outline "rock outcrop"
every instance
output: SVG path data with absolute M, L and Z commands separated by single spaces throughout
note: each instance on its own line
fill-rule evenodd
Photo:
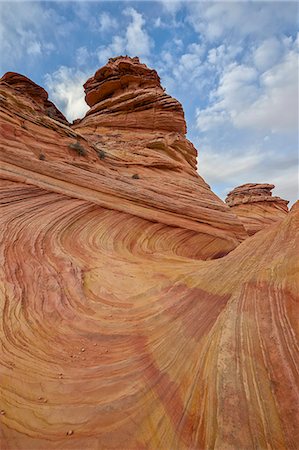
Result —
M 181 236 L 181 245 L 175 240 L 173 244 L 179 253 L 202 259 L 213 259 L 228 253 L 247 237 L 247 233 L 239 220 L 223 202 L 211 191 L 209 187 L 196 171 L 196 150 L 182 132 L 136 128 L 121 128 L 117 119 L 114 126 L 111 118 L 109 126 L 98 125 L 98 114 L 89 114 L 81 121 L 70 127 L 48 117 L 36 104 L 31 92 L 20 96 L 19 92 L 5 82 L 0 82 L 0 88 L 2 112 L 0 123 L 2 133 L 0 143 L 2 149 L 0 172 L 3 178 L 26 183 L 93 202 L 100 206 L 130 214 L 159 224 L 168 231 L 169 236 L 174 236 L 173 229 Z M 139 66 L 146 72 L 153 73 L 134 59 L 132 64 L 137 72 Z M 168 113 L 168 121 L 173 122 L 171 109 Z M 148 109 L 148 114 L 155 115 L 155 109 Z M 166 94 L 159 88 L 160 93 L 163 99 Z M 162 238 L 159 245 L 164 246 L 165 242 Z M 131 75 L 131 69 L 129 64 L 129 79 Z M 124 58 L 119 58 L 119 65 Z M 131 98 L 135 93 L 130 91 Z
M 249 235 L 252 235 L 269 225 L 275 222 L 283 220 L 288 212 L 288 201 L 276 196 L 272 196 L 272 190 L 275 186 L 272 184 L 249 183 L 251 184 L 245 184 L 236 188 L 229 193 L 225 201 L 231 207 L 233 211 L 239 218 L 243 224 Z
M 39 86 L 31 80 L 23 75 L 17 73 L 11 72 L 7 72 L 0 80 L 1 86 L 6 84 L 13 87 L 15 93 L 17 94 L 18 98 L 22 97 L 24 102 L 29 97 L 32 101 L 34 105 L 34 109 L 40 113 L 50 117 L 58 121 L 67 125 L 69 124 L 66 118 L 48 98 L 48 94 L 43 88 Z
M 249 238 L 233 209 L 221 201 L 197 173 L 194 161 L 195 149 L 186 139 L 182 130 L 125 127 L 119 118 L 105 125 L 97 123 L 98 113 L 94 111 L 71 127 L 48 116 L 31 94 L 19 91 L 5 82 L 0 82 L 0 191 L 2 240 L 0 246 L 0 334 L 1 348 L 0 371 L 0 447 L 4 450 L 118 450 L 265 449 L 295 449 L 298 442 L 298 333 L 299 210 L 296 206 L 282 219 Z M 157 82 L 157 75 L 133 59 L 129 71 L 144 69 L 145 84 Z M 88 85 L 88 102 L 101 103 L 100 88 Z M 108 62 L 108 79 L 112 67 L 118 84 L 120 59 Z M 117 91 L 109 91 L 112 98 L 128 87 L 123 80 Z M 134 89 L 130 87 L 129 95 L 134 98 Z M 138 89 L 143 85 L 138 77 Z
M 186 126 L 183 109 L 180 103 L 175 99 L 166 94 L 160 83 L 160 79 L 156 71 L 148 68 L 145 64 L 140 63 L 139 58 L 118 57 L 109 59 L 107 64 L 96 72 L 84 85 L 87 103 L 91 108 L 87 114 L 97 126 L 110 126 L 119 128 L 132 129 L 161 130 L 178 132 L 184 134 L 186 133 Z

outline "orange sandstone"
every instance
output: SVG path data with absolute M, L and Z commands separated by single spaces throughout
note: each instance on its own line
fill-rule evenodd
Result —
M 225 201 L 231 207 L 233 212 L 237 215 L 243 224 L 249 235 L 252 235 L 269 225 L 275 222 L 282 221 L 288 212 L 288 201 L 276 196 L 272 196 L 272 190 L 275 186 L 272 184 L 266 184 L 252 183 L 250 184 L 245 184 L 236 188 L 229 193 Z
M 137 91 L 144 88 L 146 97 L 151 89 L 158 89 L 158 76 L 135 59 L 119 58 L 112 60 L 86 88 L 88 102 L 98 108 L 71 127 L 48 115 L 33 97 L 2 81 L 0 85 L 1 225 L 4 237 L 0 247 L 1 269 L 0 298 L 1 379 L 0 388 L 0 448 L 6 450 L 97 450 L 114 450 L 273 449 L 295 449 L 299 440 L 298 429 L 298 292 L 299 211 L 296 206 L 285 216 L 249 238 L 233 209 L 221 202 L 195 170 L 195 149 L 186 139 L 179 120 L 174 120 L 175 130 L 165 127 L 173 114 L 161 108 L 163 119 L 150 129 L 140 118 L 140 128 L 126 124 L 125 102 L 120 98 L 120 116 L 108 122 L 101 104 L 107 93 L 115 100 L 127 93 L 134 106 L 129 114 L 134 119 Z M 155 115 L 157 109 L 147 106 L 143 117 Z

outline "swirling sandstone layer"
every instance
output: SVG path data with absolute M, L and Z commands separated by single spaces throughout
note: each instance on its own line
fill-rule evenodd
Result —
M 252 235 L 269 225 L 275 222 L 283 220 L 288 212 L 288 201 L 276 196 L 272 196 L 272 190 L 275 186 L 272 184 L 263 184 L 253 183 L 251 184 L 245 184 L 236 188 L 229 193 L 225 201 L 231 207 L 233 212 L 239 217 L 249 235 Z
M 132 215 L 103 208 L 90 202 L 19 183 L 4 183 L 1 191 L 3 202 L 1 226 L 6 238 L 1 248 L 1 300 L 2 304 L 1 331 L 2 352 L 1 363 L 1 448 L 10 450 L 77 449 L 179 449 L 295 449 L 298 441 L 298 363 L 297 354 L 298 320 L 298 239 L 299 211 L 290 213 L 281 224 L 271 226 L 241 244 L 226 257 L 210 261 L 197 261 L 178 255 L 173 243 L 175 238 L 184 241 L 181 234 Z M 166 252 L 161 251 L 161 240 L 166 248 Z
M 117 122 L 115 126 L 104 127 L 97 124 L 97 114 L 90 114 L 72 128 L 44 114 L 33 99 L 30 91 L 28 96 L 19 95 L 19 91 L 6 83 L 4 76 L 0 84 L 1 169 L 2 178 L 28 183 L 42 188 L 90 201 L 103 207 L 131 214 L 144 219 L 172 227 L 183 234 L 186 245 L 177 247 L 185 254 L 191 252 L 194 258 L 209 259 L 225 255 L 238 245 L 247 235 L 243 226 L 239 220 L 230 210 L 210 189 L 203 179 L 196 173 L 196 150 L 182 133 L 162 130 L 120 129 Z M 147 113 L 155 114 L 155 107 Z M 172 115 L 171 109 L 168 118 L 171 123 Z
M 298 241 L 299 211 L 296 207 L 279 223 L 275 223 L 248 239 L 239 220 L 210 190 L 188 160 L 188 145 L 182 134 L 158 130 L 129 131 L 111 127 L 96 127 L 97 136 L 92 136 L 89 115 L 72 129 L 37 110 L 30 96 L 21 99 L 12 87 L 1 83 L 1 165 L 0 201 L 1 205 L 0 227 L 3 232 L 0 248 L 0 332 L 1 346 L 0 375 L 0 447 L 4 450 L 101 450 L 286 449 L 295 450 L 298 440 L 298 323 L 297 319 L 299 282 Z M 214 259 L 218 252 L 227 256 Z

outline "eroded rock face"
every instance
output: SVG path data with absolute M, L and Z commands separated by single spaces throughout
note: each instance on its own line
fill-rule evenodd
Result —
M 0 80 L 0 84 L 6 84 L 12 87 L 16 93 L 20 96 L 30 97 L 34 104 L 35 109 L 44 114 L 64 124 L 68 124 L 68 122 L 64 115 L 62 114 L 52 102 L 48 100 L 48 94 L 43 88 L 39 86 L 31 80 L 23 75 L 17 73 L 11 72 L 7 72 Z
M 223 203 L 196 172 L 193 157 L 195 150 L 181 132 L 141 129 L 97 125 L 96 115 L 91 114 L 71 127 L 49 117 L 31 95 L 22 95 L 8 83 L 0 83 L 0 201 L 1 205 L 0 226 L 4 237 L 0 245 L 0 338 L 2 351 L 0 361 L 0 448 L 6 450 L 99 450 L 128 450 L 253 449 L 295 449 L 298 441 L 298 399 L 296 345 L 298 334 L 297 308 L 299 289 L 299 209 L 295 207 L 283 219 L 250 238 L 233 210 Z
M 238 245 L 248 235 L 239 220 L 231 211 L 210 189 L 203 179 L 196 173 L 196 150 L 182 133 L 162 130 L 128 129 L 118 128 L 118 120 L 114 126 L 104 127 L 97 123 L 97 115 L 91 115 L 70 127 L 49 118 L 37 104 L 32 95 L 19 95 L 19 91 L 3 82 L 0 86 L 2 113 L 0 125 L 2 129 L 1 144 L 4 150 L 1 154 L 1 170 L 3 178 L 24 182 L 50 190 L 93 202 L 103 207 L 134 215 L 143 219 L 166 226 L 181 232 L 181 245 L 174 239 L 173 245 L 179 253 L 201 259 L 217 258 L 226 254 Z M 169 247 L 162 239 L 161 247 Z M 169 232 L 170 238 L 176 234 Z
M 288 201 L 276 196 L 272 196 L 272 190 L 275 186 L 272 184 L 249 183 L 238 187 L 229 193 L 225 201 L 231 207 L 233 211 L 239 218 L 244 225 L 249 235 L 252 235 L 269 225 L 275 222 L 281 221 L 285 217 L 288 212 Z
M 92 108 L 87 114 L 92 120 L 96 120 L 97 125 L 108 126 L 130 129 L 163 130 L 178 132 L 184 134 L 186 133 L 186 126 L 183 109 L 180 103 L 175 99 L 166 94 L 160 83 L 160 79 L 156 71 L 148 68 L 145 64 L 140 63 L 139 58 L 119 57 L 111 58 L 107 64 L 96 72 L 84 85 L 87 104 Z

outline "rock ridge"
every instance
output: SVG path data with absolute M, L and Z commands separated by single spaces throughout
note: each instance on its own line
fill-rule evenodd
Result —
M 48 98 L 48 94 L 45 89 L 44 89 L 25 76 L 14 72 L 6 72 L 0 80 L 1 84 L 5 83 L 13 88 L 19 95 L 31 98 L 37 110 L 49 117 L 50 117 L 64 124 L 69 125 L 69 123 L 65 116 L 58 109 Z

